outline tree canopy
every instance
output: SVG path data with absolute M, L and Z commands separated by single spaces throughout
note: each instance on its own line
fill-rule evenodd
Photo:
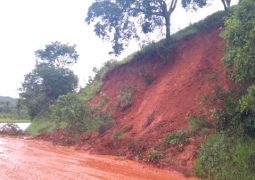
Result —
M 190 6 L 195 9 L 198 7 L 201 8 L 207 5 L 208 0 L 182 0 L 182 6 L 185 8 L 190 7 Z M 228 11 L 228 8 L 229 10 L 231 4 L 231 0 L 221 0 L 222 3 L 224 7 L 225 12 L 226 11 Z
M 34 70 L 26 75 L 24 81 L 22 85 L 20 96 L 23 100 L 25 104 L 28 108 L 28 113 L 32 118 L 47 110 L 48 107 L 60 96 L 74 91 L 77 87 L 78 83 L 78 79 L 76 75 L 69 69 L 64 66 L 70 65 L 77 62 L 78 55 L 75 49 L 75 46 L 71 46 L 57 42 L 46 45 L 45 50 L 39 50 L 35 52 L 37 58 L 37 62 Z
M 52 42 L 52 43 L 45 46 L 45 49 L 40 49 L 35 52 L 35 55 L 39 64 L 41 63 L 45 63 L 54 65 L 58 67 L 62 67 L 76 63 L 79 56 L 75 49 L 76 45 L 70 46 L 67 44 L 61 44 L 60 42 L 56 41 L 57 42 Z
M 105 40 L 110 40 L 114 51 L 114 54 L 119 55 L 124 48 L 127 44 L 130 39 L 139 39 L 139 34 L 143 33 L 146 34 L 152 32 L 157 28 L 165 26 L 165 30 L 166 40 L 169 41 L 171 32 L 170 27 L 171 16 L 175 9 L 177 4 L 177 0 L 103 0 L 94 2 L 89 8 L 85 21 L 89 24 L 93 23 L 96 35 Z

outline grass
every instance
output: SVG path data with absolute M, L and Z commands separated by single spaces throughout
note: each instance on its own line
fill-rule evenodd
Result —
M 36 119 L 34 120 L 33 120 L 28 128 L 26 129 L 25 133 L 30 134 L 28 135 L 32 135 L 34 136 L 39 134 L 43 132 L 52 132 L 58 128 L 62 128 L 66 127 L 66 123 L 64 122 L 57 123 L 56 121 L 52 121 L 43 119 Z
M 160 162 L 160 161 L 163 157 L 163 153 L 161 151 L 154 148 L 149 152 L 148 159 L 148 161 L 154 164 L 156 164 Z
M 197 175 L 204 178 L 213 179 L 231 179 L 235 180 L 244 179 L 248 179 L 255 180 L 255 143 L 254 139 L 247 137 L 231 136 L 224 133 L 218 132 L 217 133 L 210 135 L 206 141 L 202 144 L 198 152 L 198 156 L 195 165 L 195 171 Z
M 135 89 L 133 86 L 131 86 L 123 84 L 120 88 L 119 106 L 119 108 L 123 111 L 132 105 L 133 101 L 133 96 Z
M 20 119 L 0 119 L 0 123 L 30 123 L 31 121 L 30 120 L 22 119 L 18 120 Z

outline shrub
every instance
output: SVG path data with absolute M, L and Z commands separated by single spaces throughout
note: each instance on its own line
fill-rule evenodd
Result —
M 177 131 L 173 133 L 169 134 L 165 137 L 164 142 L 165 146 L 168 147 L 170 145 L 176 145 L 180 147 L 182 147 L 187 141 L 188 136 L 189 138 L 189 134 L 187 130 L 180 130 L 178 131 Z
M 120 131 L 114 131 L 112 135 L 112 138 L 115 140 L 121 140 L 123 135 L 124 134 Z
M 154 76 L 150 74 L 146 74 L 145 76 L 144 74 L 144 82 L 147 84 L 145 85 L 149 85 L 152 84 L 155 79 L 155 77 Z
M 159 150 L 153 148 L 149 153 L 148 157 L 148 161 L 155 164 L 159 163 L 160 161 L 163 157 L 163 153 Z
M 122 111 L 123 111 L 132 105 L 133 101 L 133 95 L 135 90 L 133 86 L 121 85 L 120 89 L 120 93 L 119 106 Z
M 53 116 L 57 118 L 58 121 L 66 121 L 68 129 L 70 129 L 78 131 L 84 131 L 85 125 L 85 120 L 86 116 L 92 117 L 91 116 L 89 106 L 84 103 L 74 94 L 69 94 L 61 96 L 59 98 L 54 104 L 51 109 L 52 109 Z
M 128 148 L 131 152 L 133 157 L 137 157 L 138 159 L 143 160 L 145 159 L 145 154 L 147 149 L 146 146 L 146 142 L 139 140 L 133 140 L 128 143 Z
M 197 159 L 195 163 L 195 171 L 198 176 L 211 179 L 254 179 L 255 175 L 254 165 L 255 161 L 254 156 L 255 158 L 255 146 L 254 139 L 237 136 L 230 136 L 224 133 L 216 133 L 209 136 L 207 140 L 203 142 L 198 152 Z
M 233 10 L 231 15 L 225 22 L 225 27 L 222 35 L 226 41 L 226 46 L 224 59 L 224 63 L 228 68 L 232 69 L 231 74 L 232 79 L 239 83 L 242 83 L 242 85 L 249 85 L 253 84 L 255 77 L 255 60 L 254 62 L 255 53 L 254 49 L 255 43 L 255 28 L 254 30 L 255 22 L 255 5 L 254 0 L 242 0 L 237 7 Z
M 207 128 L 209 127 L 209 123 L 202 118 L 198 116 L 196 116 L 189 114 L 187 118 L 189 122 L 189 130 L 193 132 L 194 132 L 203 128 Z

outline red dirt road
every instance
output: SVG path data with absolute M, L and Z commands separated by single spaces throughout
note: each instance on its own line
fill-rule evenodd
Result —
M 106 156 L 92 155 L 83 151 L 78 151 L 71 148 L 59 146 L 55 146 L 47 142 L 40 141 L 0 137 L 0 180 L 67 180 L 81 180 L 107 179 L 112 180 L 117 179 L 126 180 L 165 180 L 173 180 L 194 179 L 196 178 L 186 178 L 181 174 L 175 171 L 164 170 L 155 168 L 132 161 L 126 160 L 125 159 L 111 156 Z

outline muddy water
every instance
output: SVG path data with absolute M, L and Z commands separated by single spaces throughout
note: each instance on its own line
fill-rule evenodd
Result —
M 140 164 L 136 162 L 110 156 L 104 156 L 92 155 L 83 151 L 78 151 L 71 148 L 51 145 L 50 143 L 40 141 L 9 138 L 4 138 L 0 137 L 0 180 L 88 180 L 96 180 L 100 179 L 111 180 L 163 180 L 178 180 L 187 179 L 181 174 L 175 171 L 163 170 Z

